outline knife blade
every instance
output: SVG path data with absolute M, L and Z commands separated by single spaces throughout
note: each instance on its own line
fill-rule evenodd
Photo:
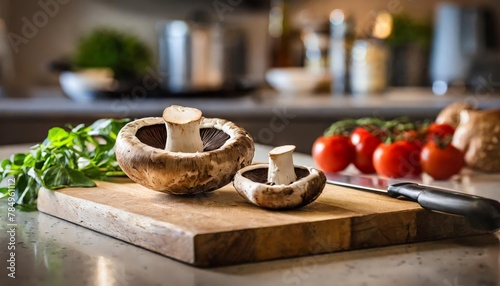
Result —
M 333 173 L 326 173 L 327 183 L 362 190 L 382 192 L 394 198 L 403 197 L 415 202 L 424 208 L 433 211 L 454 215 L 462 216 L 466 218 L 471 226 L 479 230 L 494 232 L 500 229 L 500 202 L 491 199 L 430 186 L 419 184 L 415 182 L 390 179 Z

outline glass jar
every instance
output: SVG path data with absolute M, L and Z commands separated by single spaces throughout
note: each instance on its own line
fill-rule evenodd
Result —
M 374 39 L 369 39 L 365 40 L 356 40 L 354 43 L 351 54 L 351 73 L 350 84 L 352 93 L 356 94 L 377 93 L 382 91 L 386 88 L 387 84 L 389 54 L 387 46 L 382 41 Z

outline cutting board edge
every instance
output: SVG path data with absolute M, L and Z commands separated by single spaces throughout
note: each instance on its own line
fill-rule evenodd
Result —
M 277 226 L 272 226 L 261 228 L 252 228 L 235 230 L 212 233 L 210 232 L 195 234 L 194 238 L 195 254 L 195 262 L 190 265 L 202 268 L 210 268 L 244 264 L 277 260 L 281 259 L 303 257 L 327 254 L 353 250 L 360 250 L 381 247 L 385 247 L 408 244 L 427 242 L 479 235 L 491 234 L 491 232 L 475 230 L 467 223 L 465 218 L 457 217 L 435 212 L 421 208 L 417 210 L 404 210 L 393 213 L 389 213 L 383 214 L 389 217 L 396 217 L 394 214 L 414 216 L 416 217 L 408 227 L 413 229 L 408 236 L 404 236 L 400 235 L 393 239 L 381 242 L 378 240 L 377 244 L 365 243 L 353 240 L 352 232 L 357 220 L 384 220 L 384 216 L 379 213 L 375 214 L 362 214 L 354 216 L 347 220 L 343 219 L 338 222 L 348 223 L 349 230 L 346 237 L 349 245 L 334 245 L 332 249 L 327 245 L 323 244 L 320 249 L 308 252 L 303 252 L 299 254 L 293 254 L 279 255 L 268 257 L 260 257 L 257 259 L 247 259 L 244 257 L 237 260 L 232 260 L 227 257 L 218 258 L 214 261 L 212 257 L 200 255 L 196 249 L 205 237 L 210 240 L 210 236 L 221 236 L 250 231 L 263 231 L 267 230 L 275 232 Z M 294 225 L 312 227 L 316 224 L 331 224 L 336 220 L 326 219 L 307 223 L 301 222 L 283 225 L 279 226 L 285 228 L 289 228 Z M 432 233 L 431 229 L 421 225 L 430 220 L 434 221 L 434 224 L 448 225 L 436 233 Z M 405 220 L 399 221 L 403 225 Z M 437 237 L 432 237 L 432 235 L 437 235 Z
M 333 251 L 322 251 L 314 253 L 296 255 L 277 257 L 255 261 L 242 261 L 234 263 L 233 262 L 217 264 L 209 264 L 196 262 L 192 263 L 188 263 L 185 261 L 178 260 L 171 257 L 166 257 L 176 260 L 185 264 L 191 266 L 204 269 L 214 269 L 220 267 L 226 267 L 242 265 L 256 263 L 262 263 L 276 261 L 283 259 L 287 259 L 306 258 L 313 257 L 321 255 L 333 254 L 340 253 L 348 251 L 360 251 L 370 249 L 389 247 L 395 247 L 405 245 L 409 245 L 423 243 L 442 241 L 453 239 L 485 235 L 491 235 L 491 233 L 479 233 L 469 234 L 471 233 L 461 235 L 449 237 L 435 238 L 430 238 L 422 240 L 407 242 L 403 242 L 391 244 L 385 244 L 377 246 L 364 246 L 356 247 L 348 249 L 344 249 Z
M 83 199 L 67 195 L 61 192 L 40 188 L 37 204 L 38 210 L 44 213 L 70 222 L 105 235 L 140 247 L 169 257 L 176 260 L 189 264 L 195 265 L 194 237 L 193 233 L 179 228 L 172 224 L 164 222 L 159 222 L 149 217 L 138 214 L 132 214 L 144 220 L 145 224 L 155 227 L 159 226 L 165 229 L 170 229 L 166 226 L 175 226 L 175 230 L 178 234 L 178 236 L 161 234 L 160 236 L 171 241 L 166 241 L 160 245 L 151 247 L 144 238 L 144 234 L 148 234 L 150 232 L 142 232 L 143 235 L 139 235 L 140 231 L 147 229 L 136 224 L 134 228 L 126 228 L 130 230 L 137 229 L 138 239 L 132 239 L 126 235 L 116 235 L 110 234 L 109 228 L 91 223 L 98 220 L 87 220 L 76 219 L 80 216 L 78 210 L 80 207 L 84 211 L 90 207 L 100 207 L 118 214 L 115 218 L 120 214 L 124 214 L 119 222 L 125 226 L 129 220 L 130 215 L 124 211 L 114 207 Z M 74 215 L 65 215 L 61 213 L 57 207 L 57 204 L 65 200 L 65 197 L 69 197 L 73 200 L 81 202 L 78 206 L 74 206 L 70 209 L 74 210 Z M 189 251 L 183 251 L 184 255 L 175 252 L 176 249 L 185 249 L 186 246 Z M 170 250 L 165 248 L 166 245 L 171 245 L 170 243 L 174 244 Z M 54 196 L 50 199 L 48 196 Z

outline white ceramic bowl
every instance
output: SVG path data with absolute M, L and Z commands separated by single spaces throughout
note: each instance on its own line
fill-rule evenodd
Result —
M 266 74 L 266 81 L 275 89 L 284 93 L 309 93 L 314 91 L 320 84 L 325 84 L 331 80 L 330 73 L 324 69 L 315 69 L 295 67 L 289 68 L 278 68 L 270 69 Z
M 59 79 L 62 90 L 67 96 L 76 101 L 89 101 L 98 97 L 98 93 L 115 92 L 118 87 L 118 82 L 114 79 L 111 71 L 106 69 L 86 69 L 76 72 L 71 72 L 69 71 L 61 73 Z

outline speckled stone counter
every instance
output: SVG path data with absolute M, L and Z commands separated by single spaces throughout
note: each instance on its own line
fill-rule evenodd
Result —
M 6 215 L 7 207 L 5 200 L 0 200 L 0 248 L 1 258 L 0 285 L 103 285 L 236 285 L 240 286 L 271 285 L 438 285 L 446 286 L 500 285 L 500 262 L 499 233 L 455 239 L 353 251 L 210 269 L 198 269 L 70 223 L 39 212 L 26 213 L 16 212 L 16 279 L 7 277 L 6 258 L 9 251 Z M 467 192 L 500 199 L 500 175 L 471 174 L 464 176 L 461 182 L 441 183 L 442 186 L 449 186 Z M 0 147 L 0 158 L 4 158 L 15 152 L 26 150 L 26 146 Z M 297 164 L 313 165 L 310 156 L 295 154 L 294 159 Z M 265 161 L 269 148 L 258 144 L 256 160 Z

